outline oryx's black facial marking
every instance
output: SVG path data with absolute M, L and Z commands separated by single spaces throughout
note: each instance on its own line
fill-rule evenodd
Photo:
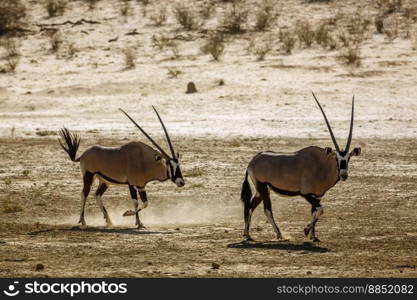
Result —
M 168 161 L 167 168 L 169 169 L 168 174 L 170 176 L 168 176 L 178 187 L 182 187 L 185 184 L 182 173 L 180 168 L 178 159 L 172 159 Z
M 342 151 L 336 152 L 337 168 L 338 166 L 339 177 L 342 181 L 346 180 L 348 177 L 348 171 L 349 163 L 351 156 L 355 156 L 359 155 L 361 151 L 360 148 L 355 148 L 350 153 L 346 151 Z

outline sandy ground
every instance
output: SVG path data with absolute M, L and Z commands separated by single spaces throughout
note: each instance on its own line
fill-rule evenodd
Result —
M 155 28 L 148 19 L 151 14 L 168 0 L 149 6 L 147 17 L 142 17 L 141 7 L 132 2 L 133 10 L 126 20 L 119 15 L 114 1 L 101 0 L 93 12 L 79 1 L 71 1 L 64 16 L 49 19 L 38 1 L 29 1 L 32 34 L 20 40 L 22 59 L 15 74 L 0 74 L 0 276 L 194 276 L 273 277 L 278 276 L 413 277 L 417 275 L 416 183 L 417 175 L 417 110 L 416 93 L 417 57 L 412 40 L 400 37 L 389 43 L 383 36 L 371 32 L 362 49 L 363 65 L 352 77 L 335 59 L 337 52 L 318 49 L 297 49 L 289 56 L 274 50 L 258 63 L 245 49 L 253 32 L 240 35 L 229 42 L 223 60 L 215 62 L 200 53 L 202 33 L 182 32 L 170 14 L 167 25 Z M 252 156 L 261 150 L 294 151 L 309 145 L 332 146 L 321 115 L 309 92 L 315 91 L 325 108 L 336 135 L 343 144 L 348 132 L 351 96 L 355 94 L 356 104 L 353 146 L 362 146 L 362 155 L 351 160 L 349 180 L 330 189 L 323 201 L 325 212 L 317 227 L 322 243 L 310 244 L 301 231 L 309 219 L 309 206 L 304 199 L 273 196 L 273 206 L 276 219 L 288 241 L 273 241 L 274 234 L 261 209 L 257 210 L 253 219 L 253 236 L 256 242 L 242 243 L 243 209 L 239 201 L 240 187 L 246 166 Z M 71 163 L 56 141 L 56 131 L 63 126 L 79 131 L 83 138 L 80 151 L 94 144 L 112 146 L 143 138 L 117 110 L 120 106 L 131 113 L 159 142 L 164 143 L 161 130 L 150 105 L 158 108 L 169 129 L 175 146 L 182 153 L 182 165 L 187 183 L 181 190 L 169 182 L 151 184 L 147 187 L 150 206 L 140 215 L 147 229 L 139 231 L 133 228 L 134 218 L 122 218 L 122 212 L 131 208 L 127 187 L 113 186 L 105 195 L 105 201 L 115 224 L 115 228 L 107 228 L 99 210 L 91 197 L 86 211 L 87 231 L 76 228 L 79 212 L 81 183 L 77 164 Z M 354 1 L 307 5 L 297 0 L 291 0 L 283 9 L 277 25 L 284 28 L 302 16 L 316 20 L 330 15 L 337 9 L 348 12 L 359 5 Z M 191 38 L 180 42 L 181 58 L 171 59 L 169 53 L 160 53 L 151 47 L 151 35 L 165 31 Z M 63 50 L 56 54 L 49 52 L 49 36 L 35 24 L 53 24 L 82 18 L 101 22 L 94 24 L 51 26 L 59 28 L 64 38 Z M 137 67 L 132 70 L 124 70 L 121 49 L 133 46 L 138 52 Z M 72 59 L 65 56 L 65 44 L 73 41 L 79 50 Z M 185 94 L 186 83 L 193 80 L 199 92 L 195 94 Z M 169 78 L 167 71 L 172 68 L 182 71 L 178 78 Z M 6 212 L 10 205 L 19 207 L 22 211 Z M 370 1 L 360 4 L 372 14 Z M 35 272 L 35 265 L 44 264 L 44 270 Z M 124 35 L 136 28 L 139 35 Z M 221 78 L 226 85 L 217 86 Z

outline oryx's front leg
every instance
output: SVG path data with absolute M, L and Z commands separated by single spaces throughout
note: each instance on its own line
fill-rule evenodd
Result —
M 312 218 L 310 223 L 304 228 L 304 232 L 306 236 L 307 236 L 314 242 L 318 242 L 320 241 L 317 237 L 315 233 L 315 228 L 316 224 L 320 217 L 323 213 L 323 208 L 320 203 L 320 198 L 313 196 L 308 196 L 304 198 L 306 198 L 308 202 L 312 205 L 311 214 Z
M 135 215 L 136 221 L 135 225 L 136 225 L 138 229 L 145 228 L 145 227 L 139 218 L 139 211 L 147 207 L 147 201 L 146 194 L 145 190 L 139 189 L 139 194 L 141 199 L 143 203 L 141 207 L 139 208 L 137 193 L 138 188 L 133 186 L 129 185 L 129 188 L 134 208 L 134 211 L 126 211 L 123 216 L 126 216 Z

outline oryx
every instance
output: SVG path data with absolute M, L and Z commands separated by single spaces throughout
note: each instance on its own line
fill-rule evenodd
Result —
M 135 215 L 137 228 L 144 227 L 139 218 L 138 212 L 147 207 L 147 199 L 145 187 L 148 182 L 157 180 L 162 181 L 170 179 L 179 187 L 184 186 L 185 182 L 182 175 L 179 163 L 179 154 L 175 152 L 165 126 L 156 109 L 153 108 L 162 126 L 171 152 L 171 156 L 166 153 L 126 112 L 120 109 L 149 140 L 159 151 L 141 142 L 131 142 L 118 147 L 105 147 L 98 145 L 93 146 L 87 149 L 80 157 L 76 158 L 76 154 L 80 143 L 80 138 L 76 133 L 71 133 L 68 129 L 64 128 L 59 133 L 64 142 L 59 139 L 60 145 L 68 154 L 71 160 L 75 162 L 80 162 L 80 167 L 83 180 L 83 189 L 81 193 L 81 210 L 79 222 L 82 226 L 86 226 L 84 215 L 84 211 L 86 200 L 91 188 L 94 179 L 98 178 L 99 184 L 95 193 L 96 201 L 103 213 L 105 219 L 108 226 L 111 226 L 111 221 L 102 201 L 101 197 L 107 189 L 110 184 L 125 184 L 129 186 L 130 193 L 134 207 L 134 211 L 129 211 L 125 212 L 124 216 L 131 215 Z M 139 208 L 137 193 L 138 192 L 143 204 Z
M 311 212 L 312 216 L 311 222 L 304 229 L 304 233 L 314 241 L 319 241 L 315 234 L 315 226 L 319 218 L 323 213 L 323 209 L 320 203 L 321 197 L 340 180 L 345 181 L 348 176 L 348 164 L 351 157 L 360 155 L 362 148 L 355 148 L 349 153 L 352 135 L 354 116 L 354 96 L 352 100 L 352 105 L 350 129 L 345 149 L 340 149 L 322 107 L 313 93 L 314 98 L 322 113 L 334 145 L 336 152 L 329 148 L 322 148 L 314 146 L 307 147 L 293 153 L 283 154 L 269 151 L 258 153 L 250 162 L 247 168 L 245 178 L 242 186 L 241 199 L 244 204 L 244 218 L 245 224 L 244 235 L 249 241 L 251 238 L 249 232 L 251 215 L 262 200 L 265 214 L 277 235 L 278 240 L 282 238 L 280 230 L 274 221 L 269 194 L 269 188 L 280 195 L 291 196 L 303 196 L 312 206 Z

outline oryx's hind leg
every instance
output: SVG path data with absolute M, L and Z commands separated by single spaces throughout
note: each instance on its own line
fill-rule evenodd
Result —
M 84 216 L 86 200 L 88 196 L 91 189 L 91 186 L 93 182 L 94 178 L 94 174 L 89 172 L 86 172 L 83 176 L 83 189 L 81 193 L 81 205 L 80 218 L 78 222 L 79 223 L 83 226 L 86 226 L 85 218 Z
M 102 196 L 105 192 L 107 190 L 108 186 L 105 182 L 100 181 L 97 189 L 95 193 L 95 196 L 97 204 L 100 208 L 106 221 L 106 225 L 108 226 L 112 226 L 112 223 L 107 211 L 103 204 L 102 200 Z
M 264 207 L 264 212 L 268 220 L 272 226 L 277 236 L 277 239 L 281 239 L 283 238 L 279 228 L 276 224 L 273 216 L 271 203 L 269 191 L 266 185 L 262 185 L 260 188 L 261 198 L 262 196 Z
M 139 207 L 137 192 L 137 188 L 133 186 L 129 185 L 129 188 L 134 208 L 135 216 L 136 221 L 135 224 L 138 229 L 145 228 L 145 227 L 139 218 L 139 214 L 138 205 Z M 143 201 L 141 193 L 145 193 L 145 200 L 146 198 L 146 193 L 140 191 L 139 193 L 141 197 L 142 202 Z M 143 206 L 147 207 L 144 205 L 143 205 Z
M 249 233 L 250 229 L 251 217 L 253 213 L 253 212 L 260 203 L 262 200 L 262 198 L 257 186 L 255 190 L 256 190 L 254 194 L 253 194 L 249 203 L 245 205 L 244 213 L 245 223 L 244 236 L 248 241 L 253 240 L 250 235 Z
M 310 223 L 304 228 L 304 232 L 306 236 L 308 236 L 313 242 L 317 242 L 321 241 L 317 238 L 315 231 L 315 228 L 316 224 L 320 217 L 323 213 L 323 209 L 320 203 L 321 199 L 312 195 L 307 195 L 309 196 L 305 196 L 306 200 L 312 205 L 311 212 L 312 218 Z

